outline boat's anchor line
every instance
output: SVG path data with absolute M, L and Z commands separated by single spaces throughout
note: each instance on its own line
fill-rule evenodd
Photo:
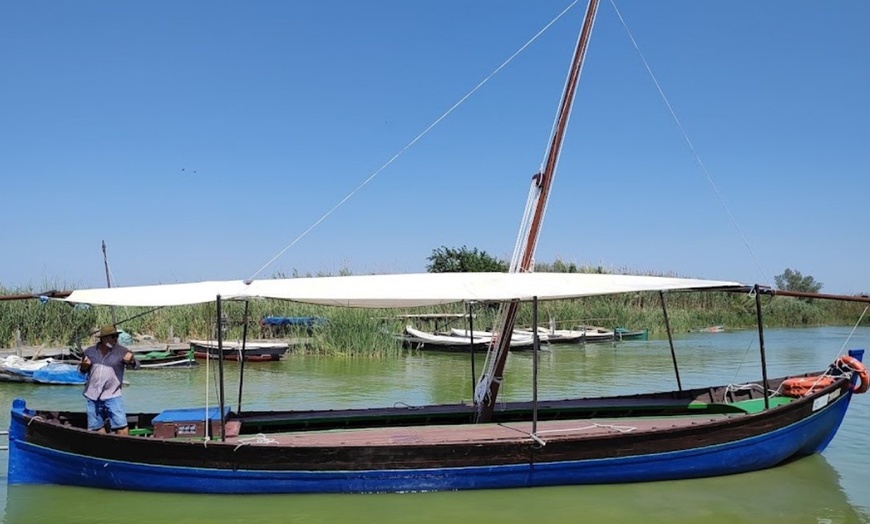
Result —
M 540 436 L 544 434 L 565 434 L 579 432 L 596 429 L 607 429 L 612 430 L 618 433 L 629 433 L 635 431 L 638 427 L 630 426 L 623 426 L 612 424 L 602 424 L 594 423 L 587 426 L 583 426 L 545 430 L 540 430 L 535 432 L 531 432 L 504 424 L 497 424 L 501 427 L 527 435 L 531 439 L 538 443 L 542 447 L 548 443 Z
M 609 429 L 621 433 L 628 433 L 636 430 L 638 427 L 630 426 L 623 426 L 611 424 L 602 424 L 594 423 L 590 425 L 581 427 L 565 428 L 538 431 L 537 434 L 552 433 L 564 433 L 577 432 L 595 429 Z
M 728 395 L 732 395 L 733 399 L 733 393 L 735 392 L 751 390 L 764 391 L 764 389 L 761 385 L 755 384 L 727 384 L 725 391 L 725 398 L 727 399 Z M 775 390 L 768 390 L 768 394 L 771 396 L 775 396 L 780 394 L 781 386 Z
M 252 437 L 248 437 L 239 439 L 239 444 L 234 448 L 234 452 L 235 451 L 244 446 L 252 444 L 278 444 L 277 440 L 266 436 L 264 433 L 260 433 Z

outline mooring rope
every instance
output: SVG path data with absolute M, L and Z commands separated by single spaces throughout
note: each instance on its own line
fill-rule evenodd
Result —
M 252 444 L 278 444 L 278 440 L 268 437 L 264 433 L 260 433 L 252 437 L 248 437 L 239 439 L 239 444 L 234 448 L 234 452 L 235 451 L 244 446 Z

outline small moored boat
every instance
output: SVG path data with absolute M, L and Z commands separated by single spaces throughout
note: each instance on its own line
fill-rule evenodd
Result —
M 249 342 L 222 342 L 220 349 L 217 341 L 190 340 L 190 345 L 196 359 L 217 359 L 222 349 L 223 359 L 235 361 L 244 360 L 250 362 L 257 362 L 276 361 L 286 354 L 290 344 L 282 342 L 263 342 L 259 341 Z
M 144 352 L 138 351 L 134 351 L 134 356 L 139 363 L 141 369 L 157 369 L 187 367 L 193 367 L 198 365 L 195 359 L 194 352 L 192 348 L 184 350 L 177 350 L 168 348 L 163 350 L 155 350 Z

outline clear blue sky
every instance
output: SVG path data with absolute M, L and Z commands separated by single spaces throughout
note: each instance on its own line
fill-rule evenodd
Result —
M 2 178 L 0 283 L 5 287 L 59 285 L 94 288 L 106 284 L 100 242 L 106 240 L 115 286 L 249 277 L 376 171 L 562 11 L 571 1 L 419 0 L 289 1 L 4 2 L 0 7 L 0 173 Z M 787 266 L 814 277 L 831 293 L 870 292 L 870 241 L 867 230 L 870 195 L 870 2 L 789 0 L 719 2 L 620 0 L 616 3 L 719 191 L 717 195 L 660 97 L 609 0 L 602 2 L 539 245 L 537 261 L 603 265 L 608 268 L 770 284 Z M 261 274 L 423 272 L 433 248 L 469 246 L 507 259 L 512 251 L 531 176 L 540 167 L 585 5 L 582 0 L 510 64 Z

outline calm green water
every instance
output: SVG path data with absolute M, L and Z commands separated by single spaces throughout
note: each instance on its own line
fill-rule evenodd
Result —
M 5 486 L 7 455 L 0 455 L 3 482 L 0 486 L 0 513 L 9 523 L 68 522 L 300 522 L 439 523 L 457 521 L 484 523 L 544 522 L 748 522 L 831 523 L 870 522 L 870 455 L 863 445 L 870 431 L 870 396 L 856 396 L 840 432 L 825 453 L 763 472 L 699 480 L 617 485 L 432 493 L 361 495 L 266 495 L 262 496 L 184 495 L 108 491 L 56 486 Z M 244 409 L 359 407 L 461 401 L 472 396 L 469 355 L 409 353 L 402 358 L 381 360 L 310 358 L 291 355 L 281 362 L 246 364 Z M 673 371 L 667 341 L 638 341 L 570 347 L 556 347 L 541 356 L 539 375 L 541 399 L 674 389 Z M 760 377 L 757 335 L 749 331 L 686 335 L 676 341 L 683 387 L 742 382 Z M 803 330 L 769 330 L 765 332 L 770 376 L 825 368 L 844 347 L 870 349 L 870 329 L 859 329 L 848 342 L 849 328 L 816 328 Z M 194 369 L 129 372 L 125 398 L 129 411 L 147 411 L 204 405 L 208 380 L 205 366 Z M 25 397 L 31 406 L 83 409 L 80 388 L 0 384 L 0 426 L 7 427 L 12 398 Z M 532 358 L 529 354 L 513 353 L 502 392 L 504 400 L 531 399 Z M 228 364 L 228 402 L 236 408 L 238 391 L 238 364 Z M 213 391 L 208 403 L 216 403 Z

